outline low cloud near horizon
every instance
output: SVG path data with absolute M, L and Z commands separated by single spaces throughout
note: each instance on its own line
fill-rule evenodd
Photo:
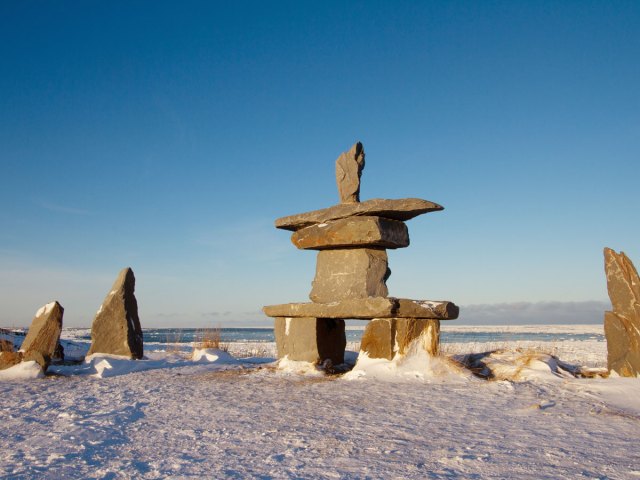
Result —
M 612 309 L 610 303 L 602 301 L 561 302 L 554 301 L 552 302 L 522 302 L 491 304 L 480 304 L 461 306 L 459 320 L 454 320 L 455 324 L 484 325 L 562 324 L 586 324 L 603 323 L 604 311 Z

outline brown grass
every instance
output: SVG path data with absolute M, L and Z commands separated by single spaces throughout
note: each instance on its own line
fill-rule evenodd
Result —
M 229 348 L 228 344 L 221 341 L 221 332 L 222 328 L 219 326 L 211 328 L 206 328 L 200 329 L 196 332 L 194 344 L 194 349 L 218 349 L 226 352 Z

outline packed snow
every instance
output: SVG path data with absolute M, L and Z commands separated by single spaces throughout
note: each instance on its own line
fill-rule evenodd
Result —
M 571 351 L 578 361 L 570 361 L 535 346 L 503 345 L 496 352 L 470 344 L 455 345 L 455 352 L 432 358 L 412 347 L 406 356 L 390 361 L 360 357 L 352 371 L 343 375 L 327 375 L 309 364 L 254 356 L 255 346 L 229 345 L 228 351 L 213 349 L 170 351 L 168 347 L 145 350 L 145 359 L 138 361 L 101 354 L 82 359 L 88 346 L 66 332 L 65 349 L 79 361 L 50 367 L 47 376 L 0 377 L 0 421 L 4 429 L 0 442 L 0 478 L 263 478 L 598 478 L 625 479 L 640 478 L 640 379 L 598 375 L 606 363 L 606 346 L 593 354 L 591 342 L 574 342 L 570 349 L 558 342 L 556 352 Z M 479 359 L 493 378 L 488 381 L 463 363 L 468 358 Z M 575 375 L 590 361 L 594 379 Z M 348 354 L 349 361 L 356 362 L 356 353 Z M 20 369 L 32 370 L 25 362 Z

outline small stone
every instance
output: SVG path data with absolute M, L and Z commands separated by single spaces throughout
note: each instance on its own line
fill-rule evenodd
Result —
M 421 342 L 420 348 L 424 349 L 429 355 L 437 355 L 439 347 L 439 337 L 440 327 L 439 320 L 427 319 L 387 318 L 383 319 L 374 319 L 369 322 L 362 337 L 360 350 L 370 358 L 383 358 L 391 361 L 396 355 L 404 355 L 416 339 Z
M 373 199 L 357 203 L 344 203 L 327 208 L 280 218 L 275 221 L 276 228 L 294 231 L 316 224 L 325 223 L 329 221 L 356 216 L 377 216 L 394 220 L 405 221 L 426 213 L 443 210 L 443 207 L 435 203 L 425 200 L 413 198 L 406 199 Z
M 286 356 L 289 360 L 310 362 L 316 364 L 323 364 L 329 359 L 333 365 L 344 364 L 344 352 L 346 345 L 345 325 L 344 320 L 307 317 L 303 318 L 276 318 L 274 329 L 278 359 Z
M 21 346 L 20 351 L 24 353 L 25 361 L 29 359 L 34 359 L 46 370 L 59 342 L 62 328 L 64 309 L 56 300 L 42 307 L 37 311 L 26 336 Z
M 341 203 L 352 203 L 359 202 L 360 178 L 365 165 L 365 154 L 362 143 L 356 142 L 350 150 L 341 154 L 336 161 L 336 179 Z
M 608 368 L 623 376 L 636 376 L 640 374 L 640 278 L 631 260 L 622 252 L 618 254 L 609 248 L 605 248 L 604 253 L 608 292 L 613 308 L 613 312 L 605 312 L 604 326 L 608 352 Z
M 88 354 L 101 353 L 126 356 L 140 360 L 143 356 L 143 336 L 138 315 L 137 301 L 134 293 L 135 289 L 135 277 L 131 268 L 125 268 L 120 273 L 98 311 L 93 321 L 91 333 L 91 345 Z
M 369 249 L 361 249 L 321 250 L 317 257 L 316 274 L 312 284 L 312 289 L 309 297 L 313 302 L 322 303 L 328 303 L 349 298 L 384 297 L 389 293 L 385 283 L 390 274 L 388 267 L 388 258 L 385 250 Z
M 318 250 L 351 247 L 399 248 L 403 248 L 409 246 L 409 238 L 407 226 L 404 222 L 372 216 L 356 216 L 314 225 L 298 230 L 292 234 L 292 242 L 300 249 L 313 249 Z

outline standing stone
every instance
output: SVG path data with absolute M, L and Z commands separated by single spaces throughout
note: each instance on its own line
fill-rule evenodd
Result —
M 356 142 L 350 150 L 341 154 L 336 161 L 336 179 L 341 203 L 354 203 L 359 202 L 360 182 L 361 173 L 365 165 L 365 155 L 362 143 Z
M 439 348 L 439 340 L 440 324 L 439 320 L 427 319 L 386 318 L 374 319 L 369 322 L 362 337 L 360 350 L 370 358 L 383 358 L 391 361 L 396 355 L 404 355 L 412 343 L 417 340 L 421 342 L 421 346 L 429 355 L 437 355 Z
M 289 318 L 277 317 L 275 321 L 274 333 L 276 341 L 278 359 L 286 356 L 289 360 L 304 361 L 319 364 L 329 360 L 335 365 L 344 363 L 344 353 L 346 345 L 345 322 L 340 319 L 330 319 L 306 317 L 300 318 Z
M 64 309 L 56 300 L 42 307 L 37 311 L 26 336 L 21 346 L 20 350 L 24 355 L 24 359 L 35 359 L 45 371 L 46 370 L 56 350 L 59 341 L 62 328 Z
M 88 354 L 101 353 L 125 356 L 137 359 L 141 359 L 143 355 L 143 336 L 138 315 L 137 301 L 134 294 L 135 286 L 135 277 L 131 268 L 125 268 L 120 273 L 99 309 L 93 321 L 91 335 L 92 342 Z
M 329 303 L 349 298 L 386 297 L 388 293 L 386 282 L 390 274 L 386 250 L 370 249 L 363 248 L 361 249 L 347 249 L 323 250 L 319 252 L 317 258 L 316 273 L 309 298 L 314 302 L 323 303 Z
M 608 358 L 608 368 L 623 376 L 637 376 L 640 372 L 640 280 L 637 272 L 631 260 L 622 252 L 618 254 L 609 248 L 605 248 L 604 253 L 608 292 L 612 305 L 612 311 L 605 312 L 604 327 L 607 340 Z

